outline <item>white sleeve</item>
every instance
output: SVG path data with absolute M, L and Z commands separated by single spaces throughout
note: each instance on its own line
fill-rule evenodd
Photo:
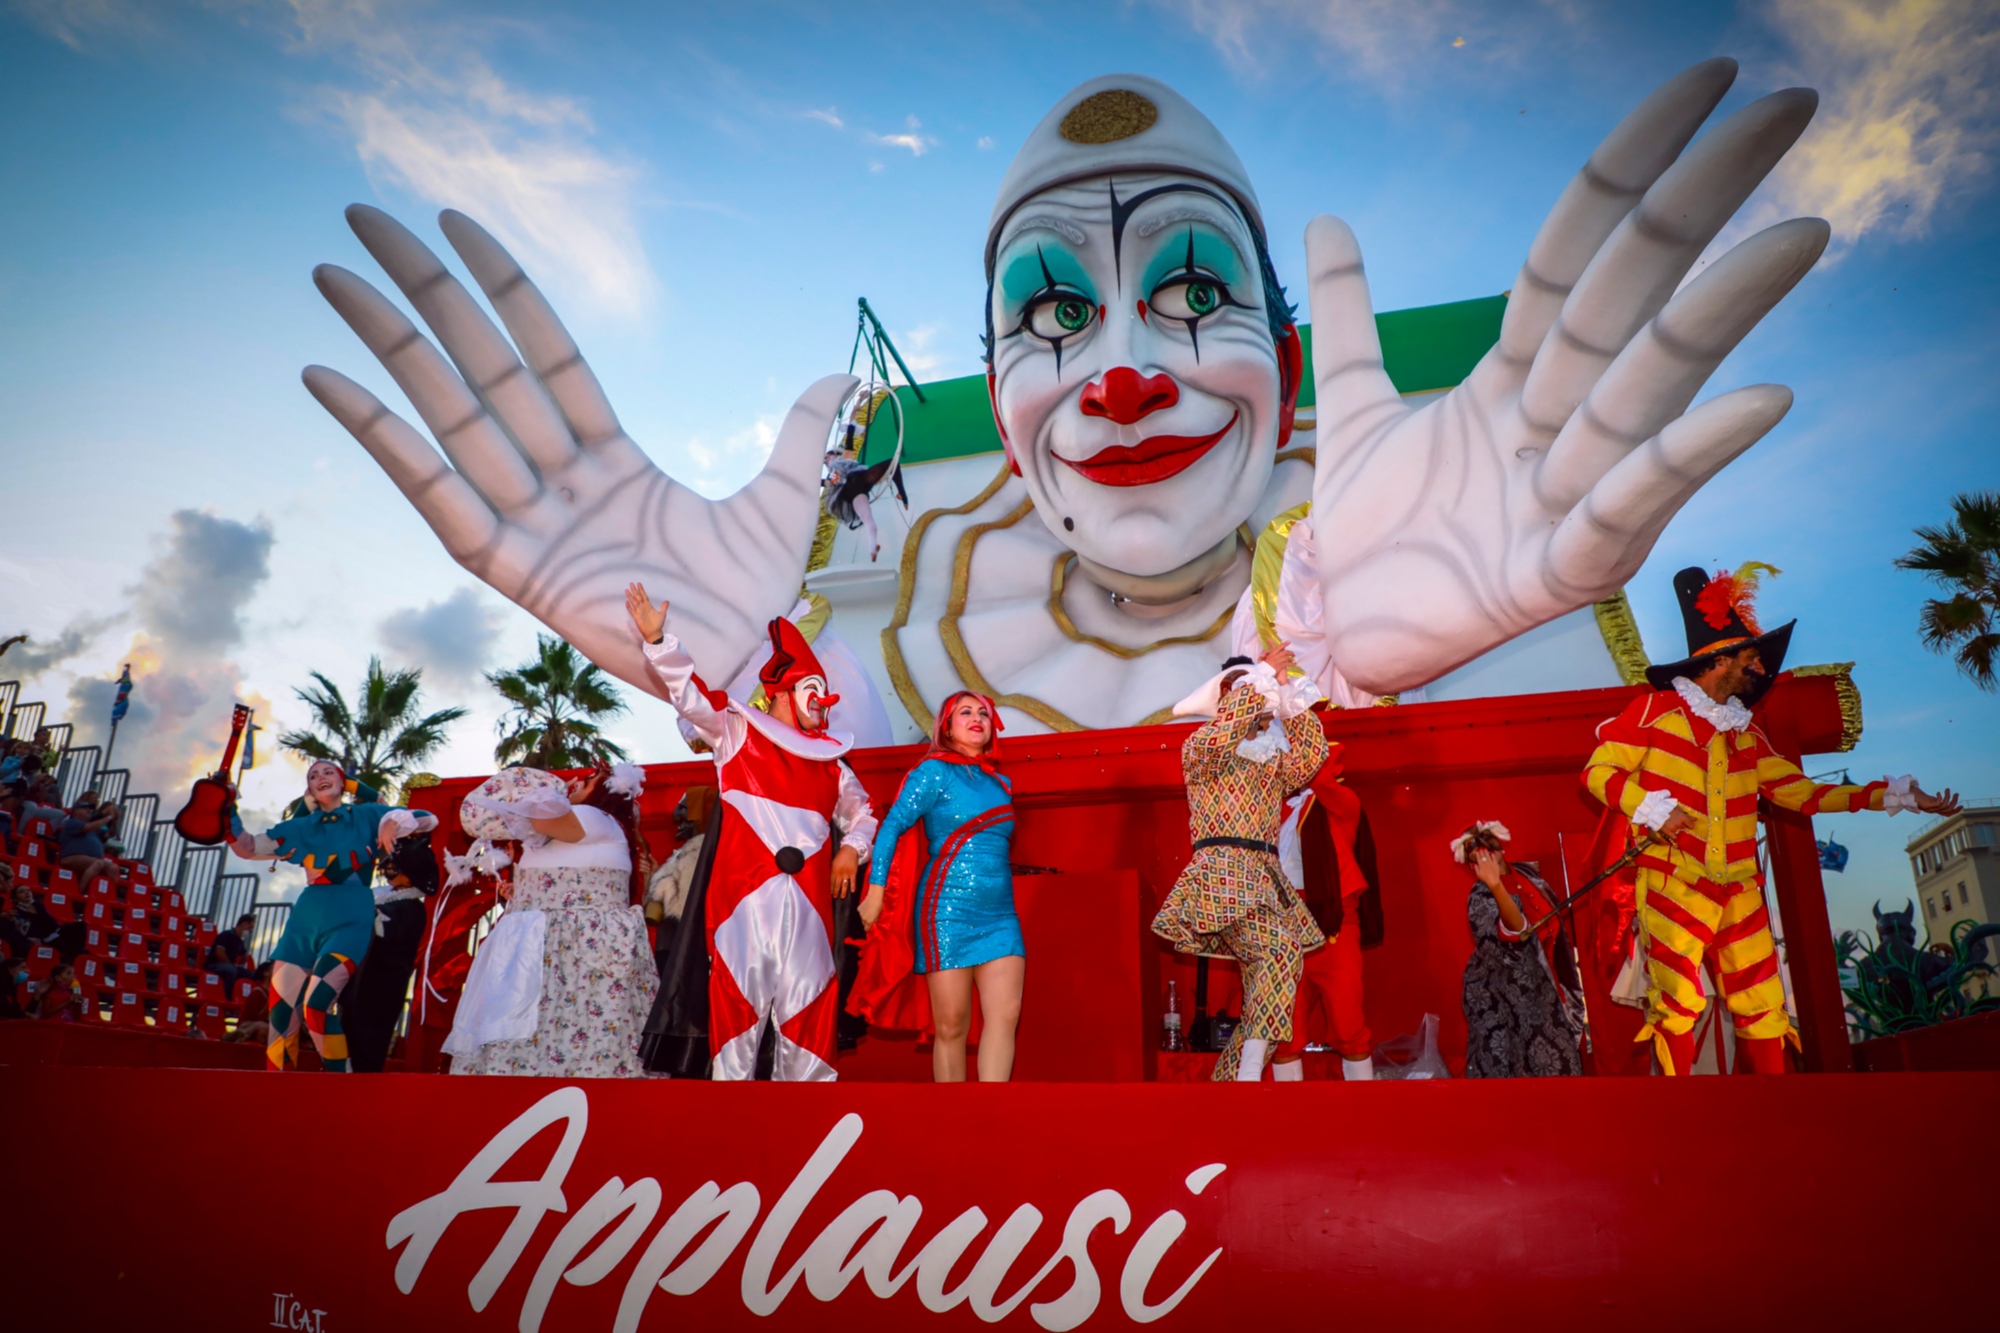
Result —
M 1229 627 L 1231 656 L 1245 656 L 1254 660 L 1261 657 L 1265 650 L 1257 627 L 1254 606 L 1253 589 L 1246 587 L 1239 599 Z
M 1884 810 L 1892 816 L 1905 810 L 1920 811 L 1913 790 L 1915 782 L 1912 774 L 1898 776 L 1885 775 L 1886 789 L 1884 795 Z
M 1654 790 L 1648 793 L 1633 813 L 1632 821 L 1657 831 L 1678 808 L 1678 803 L 1668 791 Z
M 660 644 L 642 643 L 642 650 L 654 674 L 666 688 L 669 700 L 680 715 L 684 734 L 690 730 L 714 750 L 720 759 L 731 738 L 727 712 L 714 707 L 708 696 L 695 682 L 695 665 L 671 632 L 664 632 Z
M 839 769 L 840 783 L 833 819 L 843 829 L 842 846 L 855 849 L 864 863 L 868 860 L 879 822 L 872 812 L 871 804 L 866 790 L 845 761 L 836 761 Z

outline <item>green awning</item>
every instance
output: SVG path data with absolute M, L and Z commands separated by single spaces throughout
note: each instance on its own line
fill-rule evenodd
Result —
M 1398 391 L 1407 394 L 1450 388 L 1460 383 L 1497 339 L 1507 298 L 1500 295 L 1380 314 L 1376 317 L 1386 368 Z M 1000 451 L 1001 446 L 991 412 L 984 375 L 975 375 L 924 384 L 925 402 L 919 404 L 907 386 L 895 390 L 905 414 L 905 463 L 920 463 Z M 1300 408 L 1314 405 L 1314 387 L 1310 380 L 1311 328 L 1300 326 L 1309 378 L 1300 392 Z M 884 457 L 890 436 L 885 432 L 867 453 L 872 458 Z

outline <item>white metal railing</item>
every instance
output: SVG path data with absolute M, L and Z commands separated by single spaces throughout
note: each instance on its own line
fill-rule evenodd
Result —
M 1950 819 L 1957 816 L 1929 816 L 1924 823 L 1918 825 L 1906 842 L 1906 851 L 1914 851 L 1917 844 L 1933 834 Z M 2000 810 L 2000 796 L 1962 800 L 1963 812 L 1970 812 Z

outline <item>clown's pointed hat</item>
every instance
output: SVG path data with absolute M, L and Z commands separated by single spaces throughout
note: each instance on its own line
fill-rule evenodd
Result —
M 816 676 L 825 682 L 827 674 L 802 632 L 792 621 L 781 617 L 772 620 L 768 627 L 772 655 L 759 671 L 758 678 L 767 695 L 773 696 L 787 690 L 809 677 Z
M 1688 655 L 1680 661 L 1649 666 L 1646 679 L 1657 689 L 1671 689 L 1675 676 L 1694 677 L 1712 655 L 1756 647 L 1765 672 L 1740 698 L 1745 706 L 1753 705 L 1774 680 L 1782 667 L 1796 619 L 1768 632 L 1761 630 L 1755 611 L 1755 594 L 1763 573 L 1780 574 L 1776 567 L 1751 561 L 1732 572 L 1720 571 L 1711 574 L 1700 567 L 1689 567 L 1675 574 L 1673 584 L 1684 619 L 1688 642 Z
M 1111 74 L 1092 79 L 1067 92 L 1030 133 L 1003 178 L 990 220 L 985 259 L 987 274 L 992 275 L 998 238 L 1007 218 L 1035 193 L 1066 182 L 1122 172 L 1160 171 L 1181 173 L 1211 180 L 1233 198 L 1257 232 L 1264 231 L 1260 206 L 1243 162 L 1214 124 L 1185 97 L 1158 79 L 1136 74 Z

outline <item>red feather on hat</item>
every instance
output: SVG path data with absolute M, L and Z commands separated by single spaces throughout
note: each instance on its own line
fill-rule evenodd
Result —
M 1717 571 L 1696 597 L 1694 607 L 1712 629 L 1724 629 L 1733 613 L 1752 636 L 1762 634 L 1755 612 L 1755 598 L 1762 576 L 1767 572 L 1774 576 L 1783 572 L 1768 564 L 1752 561 L 1739 566 L 1735 571 Z

